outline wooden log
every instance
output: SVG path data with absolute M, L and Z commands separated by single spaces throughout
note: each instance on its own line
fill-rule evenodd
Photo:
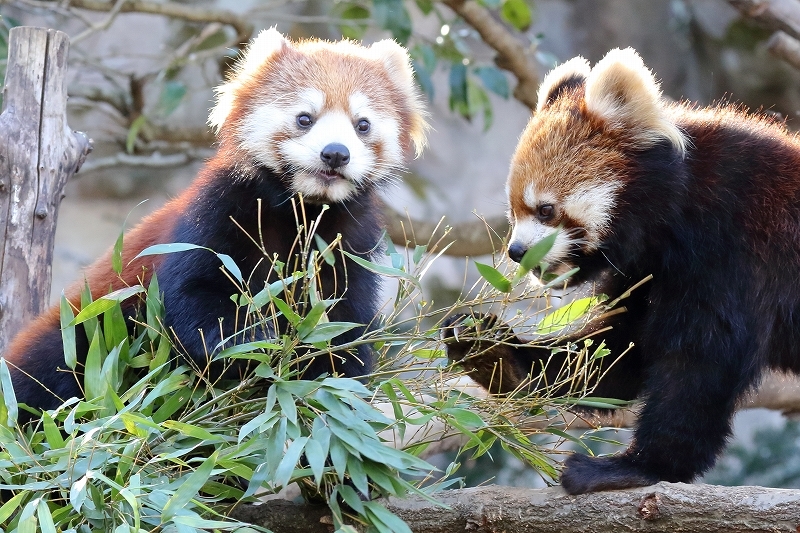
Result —
M 795 532 L 800 530 L 800 491 L 757 487 L 733 487 L 662 482 L 650 487 L 569 496 L 559 487 L 532 489 L 492 486 L 443 491 L 434 496 L 443 507 L 416 496 L 401 499 L 393 498 L 381 502 L 406 522 L 414 533 L 540 533 L 611 533 L 622 532 L 674 533 Z M 234 514 L 239 520 L 269 528 L 276 533 L 315 532 L 324 533 L 332 531 L 330 512 L 323 506 L 275 500 L 259 505 L 243 505 Z
M 91 149 L 91 141 L 83 134 L 69 130 L 66 119 L 66 77 L 69 42 L 66 34 L 59 31 L 30 27 L 17 27 L 10 30 L 8 63 L 3 91 L 3 110 L 0 116 L 0 355 L 16 332 L 47 307 L 50 295 L 52 254 L 58 210 L 66 182 L 79 168 Z

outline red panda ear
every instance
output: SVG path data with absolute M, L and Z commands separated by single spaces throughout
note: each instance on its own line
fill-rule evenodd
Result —
M 292 47 L 291 43 L 274 27 L 260 32 L 257 37 L 250 42 L 246 49 L 237 60 L 226 82 L 215 88 L 216 96 L 216 102 L 210 112 L 208 122 L 214 129 L 218 133 L 231 111 L 239 89 L 243 84 L 257 74 L 261 67 L 274 56 L 283 50 Z
M 667 118 L 660 88 L 652 73 L 644 64 L 637 52 L 631 48 L 611 50 L 591 71 L 586 81 L 585 98 L 587 111 L 603 118 L 611 123 L 631 130 L 637 139 L 647 146 L 666 138 L 681 151 L 685 150 L 686 140 L 677 126 Z
M 426 135 L 429 128 L 426 120 L 427 114 L 423 100 L 423 96 L 419 90 L 415 80 L 410 56 L 405 48 L 391 39 L 386 39 L 373 43 L 369 48 L 370 56 L 382 62 L 386 72 L 395 85 L 402 90 L 410 110 L 410 124 L 406 125 L 410 139 L 414 146 L 416 156 L 420 155 L 426 143 Z
M 583 85 L 591 70 L 588 61 L 582 57 L 578 56 L 556 67 L 547 74 L 539 87 L 538 91 L 537 106 L 536 111 L 540 111 L 551 104 L 562 95 L 568 91 Z

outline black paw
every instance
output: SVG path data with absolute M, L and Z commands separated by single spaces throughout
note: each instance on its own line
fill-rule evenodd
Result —
M 567 493 L 574 495 L 607 490 L 613 490 L 652 485 L 660 481 L 658 476 L 647 472 L 634 464 L 625 454 L 607 457 L 592 457 L 574 452 L 565 462 L 561 477 L 561 485 Z
M 445 344 L 448 358 L 451 362 L 460 363 L 488 346 L 484 341 L 488 338 L 499 339 L 502 334 L 498 332 L 502 329 L 505 334 L 510 336 L 510 329 L 501 322 L 495 314 L 478 315 L 458 314 L 448 318 L 443 322 L 441 330 L 441 337 Z

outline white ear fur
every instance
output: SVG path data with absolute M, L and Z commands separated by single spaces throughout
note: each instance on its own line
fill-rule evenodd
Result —
M 637 52 L 631 48 L 611 50 L 591 71 L 586 81 L 585 98 L 587 110 L 612 122 L 632 129 L 645 145 L 667 139 L 682 152 L 685 152 L 686 140 L 679 128 L 666 117 L 662 100 L 660 87 L 652 73 L 644 64 Z
M 255 39 L 253 39 L 237 61 L 227 81 L 215 88 L 216 101 L 209 115 L 208 123 L 218 133 L 231 111 L 236 97 L 236 93 L 243 83 L 257 72 L 259 68 L 275 54 L 291 44 L 276 28 L 272 27 L 261 31 Z
M 546 75 L 539 87 L 537 94 L 537 107 L 536 111 L 540 111 L 548 101 L 557 87 L 572 77 L 576 77 L 587 78 L 590 73 L 590 66 L 588 61 L 581 56 L 577 56 L 554 68 Z
M 418 157 L 426 144 L 426 136 L 429 126 L 426 121 L 427 114 L 423 101 L 423 97 L 420 93 L 415 80 L 410 56 L 405 48 L 390 38 L 373 43 L 368 49 L 372 57 L 383 62 L 385 68 L 390 78 L 395 81 L 396 85 L 402 88 L 411 107 L 412 117 L 409 134 L 415 149 L 415 153 Z

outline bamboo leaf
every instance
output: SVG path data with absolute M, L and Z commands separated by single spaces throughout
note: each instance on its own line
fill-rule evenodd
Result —
M 162 522 L 166 522 L 170 520 L 193 499 L 207 482 L 217 461 L 218 451 L 215 451 L 212 455 L 205 460 L 193 473 L 188 476 L 178 489 L 169 499 L 166 503 L 161 513 Z
M 74 314 L 70 304 L 63 292 L 62 293 L 60 303 L 60 320 L 62 340 L 65 362 L 70 369 L 74 370 L 77 363 L 77 355 L 75 326 L 68 325 L 74 320 Z
M 6 425 L 9 427 L 14 427 L 18 419 L 18 406 L 9 370 L 5 358 L 0 357 L 0 386 L 7 414 L 7 418 Z
M 117 290 L 101 297 L 85 306 L 78 314 L 67 326 L 74 326 L 96 317 L 105 312 L 113 308 L 116 304 L 145 291 L 141 285 L 136 285 Z
M 275 476 L 273 481 L 277 487 L 284 487 L 288 484 L 308 440 L 308 437 L 301 437 L 294 440 L 285 453 L 283 458 L 275 471 Z
M 520 267 L 527 271 L 529 271 L 539 266 L 539 265 L 545 256 L 552 248 L 559 233 L 559 229 L 549 234 L 529 248 L 525 253 L 520 263 Z
M 578 299 L 546 315 L 537 326 L 536 334 L 548 334 L 565 328 L 583 317 L 594 307 L 603 301 L 600 297 L 595 296 Z
M 506 293 L 510 292 L 512 287 L 512 282 L 496 269 L 489 265 L 477 262 L 475 262 L 476 267 L 480 275 L 495 288 L 501 292 Z
M 198 245 L 187 243 L 168 243 L 166 244 L 160 244 L 151 246 L 141 251 L 134 259 L 134 260 L 145 256 L 167 254 L 199 249 L 208 250 L 210 249 Z

